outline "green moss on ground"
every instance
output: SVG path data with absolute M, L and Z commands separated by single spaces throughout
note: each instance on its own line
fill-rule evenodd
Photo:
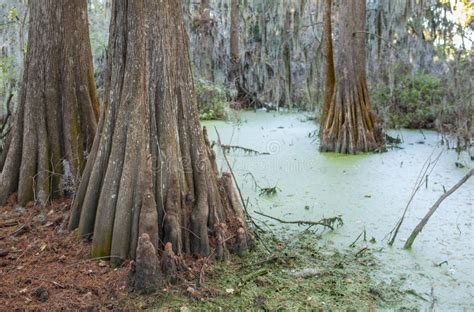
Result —
M 386 308 L 399 306 L 406 296 L 394 287 L 383 283 L 379 284 L 371 278 L 371 273 L 380 265 L 369 250 L 357 254 L 360 250 L 349 250 L 341 253 L 334 248 L 320 242 L 314 234 L 308 233 L 297 236 L 293 235 L 283 240 L 268 239 L 266 243 L 274 252 L 274 258 L 260 245 L 254 251 L 242 257 L 234 256 L 227 262 L 214 263 L 206 269 L 204 282 L 201 286 L 196 279 L 179 288 L 167 288 L 159 294 L 149 297 L 135 297 L 134 300 L 138 308 L 161 311 L 335 311 L 375 311 L 382 307 Z

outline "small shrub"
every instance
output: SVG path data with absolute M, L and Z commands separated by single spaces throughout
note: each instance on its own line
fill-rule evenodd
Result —
M 198 107 L 200 115 L 200 119 L 205 120 L 215 120 L 226 119 L 226 113 L 227 101 L 226 92 L 224 87 L 218 86 L 211 83 L 207 81 L 200 79 L 195 79 L 195 87 L 197 99 Z
M 434 128 L 437 115 L 437 113 L 443 102 L 443 96 L 445 89 L 440 79 L 432 75 L 421 73 L 416 73 L 411 75 L 407 75 L 402 78 L 395 84 L 392 95 L 388 86 L 381 84 L 372 89 L 371 98 L 378 113 L 384 117 L 385 122 L 387 127 L 425 128 L 427 129 Z

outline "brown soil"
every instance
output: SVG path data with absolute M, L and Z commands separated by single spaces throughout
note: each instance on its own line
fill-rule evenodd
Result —
M 29 311 L 94 310 L 135 310 L 127 302 L 128 295 L 125 289 L 126 278 L 128 271 L 128 263 L 117 269 L 110 268 L 108 263 L 98 260 L 91 260 L 89 254 L 90 248 L 89 243 L 79 240 L 76 234 L 61 230 L 66 226 L 66 217 L 70 209 L 70 199 L 61 199 L 44 208 L 29 204 L 23 209 L 16 208 L 16 198 L 12 196 L 6 206 L 0 208 L 0 311 Z

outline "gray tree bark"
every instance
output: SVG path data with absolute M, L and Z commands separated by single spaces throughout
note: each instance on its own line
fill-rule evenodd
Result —
M 188 52 L 188 42 L 179 0 L 156 1 L 152 0 L 116 0 L 113 5 L 110 32 L 104 104 L 100 119 L 98 134 L 87 163 L 79 189 L 75 196 L 69 229 L 79 228 L 79 236 L 92 236 L 92 257 L 110 257 L 113 262 L 118 263 L 127 258 L 135 258 L 138 237 L 147 233 L 156 250 L 162 250 L 165 244 L 170 243 L 176 254 L 208 255 L 215 244 L 216 228 L 226 226 L 225 236 L 230 244 L 238 229 L 244 227 L 244 221 L 235 213 L 241 209 L 227 199 L 227 192 L 218 175 L 214 154 L 200 126 Z
M 85 164 L 87 154 L 91 148 L 97 125 L 99 106 L 94 82 L 87 16 L 87 4 L 85 0 L 33 0 L 29 2 L 30 10 L 28 49 L 21 91 L 13 127 L 8 140 L 8 146 L 0 162 L 0 205 L 4 204 L 8 197 L 14 192 L 18 192 L 18 204 L 25 205 L 28 201 L 36 200 L 44 204 L 54 196 L 63 195 L 64 186 L 61 180 L 67 175 L 74 179 L 79 177 Z

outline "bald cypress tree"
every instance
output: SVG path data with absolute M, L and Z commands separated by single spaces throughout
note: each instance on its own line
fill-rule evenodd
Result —
M 116 0 L 113 4 L 109 43 L 104 105 L 100 118 L 98 134 L 87 163 L 81 183 L 74 200 L 69 227 L 77 230 L 80 236 L 92 237 L 92 257 L 111 256 L 112 260 L 119 262 L 123 259 L 135 257 L 138 237 L 149 237 L 156 250 L 162 250 L 165 244 L 170 243 L 175 253 L 182 254 L 208 255 L 213 247 L 221 251 L 237 237 L 236 233 L 243 228 L 243 216 L 241 208 L 233 193 L 229 176 L 218 177 L 217 167 L 214 162 L 215 156 L 199 123 L 198 114 L 188 50 L 188 40 L 184 26 L 180 0 L 155 1 L 151 0 Z
M 78 178 L 85 165 L 87 154 L 91 148 L 96 130 L 99 106 L 96 94 L 88 27 L 86 0 L 30 0 L 29 31 L 26 62 L 15 120 L 0 161 L 0 205 L 4 203 L 10 194 L 18 192 L 18 204 L 25 205 L 28 201 L 36 200 L 44 204 L 53 197 L 63 194 L 62 178 Z
M 321 137 L 320 150 L 324 152 L 329 151 L 344 153 L 371 152 L 381 146 L 381 137 L 378 132 L 371 108 L 367 87 L 365 63 L 365 23 L 366 5 L 365 0 L 340 1 L 338 17 L 334 26 L 331 18 L 331 0 L 325 0 L 323 38 L 325 46 L 325 70 L 326 74 L 324 104 L 321 117 Z M 339 34 L 336 41 L 332 35 L 333 26 L 337 28 Z

